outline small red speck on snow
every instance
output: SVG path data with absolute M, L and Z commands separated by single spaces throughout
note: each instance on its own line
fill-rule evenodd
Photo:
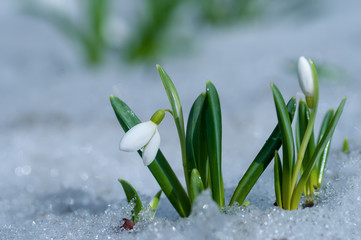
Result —
M 134 223 L 134 222 L 126 218 L 123 218 L 120 222 L 121 225 L 120 228 L 121 231 L 126 230 L 132 230 L 135 224 Z

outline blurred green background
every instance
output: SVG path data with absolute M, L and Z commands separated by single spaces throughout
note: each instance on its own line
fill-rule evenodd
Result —
M 263 0 L 201 0 L 197 1 L 187 0 L 152 0 L 130 1 L 100 0 L 49 1 L 41 0 L 32 0 L 24 4 L 24 10 L 28 13 L 45 21 L 59 31 L 79 53 L 80 57 L 89 66 L 100 66 L 110 59 L 132 64 L 137 63 L 154 63 L 166 57 L 190 53 L 199 31 L 206 31 L 211 28 L 220 28 L 243 27 L 256 22 L 277 21 L 278 17 L 290 14 L 311 17 L 319 12 L 318 1 L 304 0 L 298 0 L 286 2 L 278 0 L 272 2 Z

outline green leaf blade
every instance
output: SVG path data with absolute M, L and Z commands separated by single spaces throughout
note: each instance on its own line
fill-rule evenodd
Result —
M 217 203 L 220 207 L 224 206 L 224 188 L 223 184 L 221 156 L 222 144 L 221 146 L 222 131 L 221 112 L 219 99 L 218 94 L 214 85 L 208 80 L 206 87 L 207 91 L 206 118 L 207 139 L 208 149 L 210 174 L 212 197 Z
M 274 183 L 276 202 L 278 207 L 282 208 L 282 167 L 281 163 L 280 158 L 277 151 L 275 152 L 274 169 Z
M 267 140 L 239 182 L 237 187 L 234 192 L 229 205 L 233 205 L 237 201 L 241 206 L 245 199 L 261 175 L 267 167 L 272 160 L 274 156 L 274 152 L 280 148 L 282 144 L 281 139 L 281 135 L 278 123 Z M 296 108 L 296 98 L 291 98 L 287 104 L 287 109 L 291 120 L 293 120 Z
M 299 139 L 298 151 L 300 151 L 300 147 L 306 132 L 306 130 L 308 126 L 310 118 L 310 112 L 308 107 L 306 103 L 302 100 L 300 100 L 299 105 L 298 118 L 299 136 L 296 136 L 296 140 L 298 137 Z M 311 135 L 309 141 L 305 150 L 304 157 L 302 161 L 301 168 L 301 172 L 305 169 L 312 157 L 315 148 L 314 137 L 314 133 L 312 128 Z M 317 174 L 316 169 L 314 169 L 311 174 L 309 179 L 305 187 L 305 192 L 304 190 L 305 195 L 311 196 L 313 193 L 317 180 Z
M 197 169 L 193 169 L 190 176 L 191 176 L 190 181 L 190 187 L 191 191 L 190 192 L 190 197 L 192 203 L 197 197 L 204 189 L 203 183 L 200 175 Z
M 274 84 L 271 84 L 272 91 L 276 108 L 277 116 L 281 133 L 281 136 L 283 148 L 283 175 L 282 184 L 283 182 L 282 197 L 283 197 L 282 202 L 284 208 L 287 209 L 290 207 L 290 203 L 292 195 L 291 191 L 292 187 L 292 176 L 294 161 L 294 146 L 293 135 L 291 125 L 291 123 L 284 100 L 282 95 L 278 89 Z
M 172 107 L 173 115 L 174 113 L 174 118 L 177 119 L 177 120 L 179 124 L 184 126 L 183 115 L 182 108 L 179 96 L 174 84 L 169 76 L 165 71 L 160 65 L 156 65 L 157 68 L 163 84 L 170 102 Z
M 196 168 L 198 170 L 201 177 L 204 185 L 207 186 L 208 179 L 208 173 L 207 169 L 208 165 L 207 142 L 203 140 L 206 139 L 205 118 L 205 104 L 206 94 L 202 92 L 198 97 L 193 104 L 190 112 L 187 124 L 186 137 L 186 156 L 187 161 L 188 175 L 191 176 L 192 170 Z
M 317 162 L 315 167 L 317 175 L 317 188 L 320 188 L 322 184 L 324 172 L 325 170 L 329 152 L 331 144 L 332 134 L 331 137 L 327 144 L 326 144 L 325 148 Z M 334 111 L 335 110 L 331 109 L 325 114 L 325 116 L 322 122 L 320 131 L 319 134 L 318 141 L 319 143 L 325 133 L 334 115 Z
M 143 206 L 140 199 L 138 194 L 131 184 L 128 182 L 122 179 L 118 179 L 118 180 L 121 184 L 126 195 L 126 196 L 128 203 L 132 201 L 134 201 L 135 206 L 134 207 L 134 215 L 132 216 L 132 220 L 135 224 L 138 220 L 138 215 L 141 210 L 142 210 Z
M 140 120 L 128 106 L 128 105 L 117 97 L 113 95 L 110 96 L 110 101 L 118 121 L 125 132 L 129 131 L 128 130 L 141 122 Z
M 344 140 L 342 150 L 343 153 L 348 153 L 350 151 L 349 147 L 348 138 L 344 138 Z
M 156 65 L 170 103 L 172 108 L 172 114 L 174 119 L 178 134 L 181 148 L 182 157 L 182 161 L 187 189 L 188 193 L 190 191 L 189 176 L 186 155 L 186 140 L 184 122 L 183 113 L 180 99 L 177 91 L 170 77 L 160 65 Z
M 162 192 L 162 190 L 161 190 L 159 191 L 158 191 L 156 195 L 154 197 L 149 204 L 151 211 L 155 212 L 154 213 L 152 218 L 154 218 L 156 211 L 158 208 L 160 199 Z
M 329 109 L 331 110 L 328 110 L 323 119 L 319 133 L 318 139 L 317 142 L 320 142 L 328 127 L 331 122 L 332 119 L 334 115 L 335 114 L 333 109 Z

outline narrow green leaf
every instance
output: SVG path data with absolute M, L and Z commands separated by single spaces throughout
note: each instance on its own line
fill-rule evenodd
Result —
M 308 126 L 310 118 L 310 112 L 308 107 L 306 103 L 302 100 L 300 100 L 299 105 L 298 117 L 299 127 L 299 136 L 300 142 L 298 147 L 298 151 L 300 151 L 300 146 L 302 142 L 306 132 L 306 130 Z M 314 134 L 313 129 L 312 129 L 310 138 L 305 151 L 301 166 L 301 172 L 303 171 L 308 164 L 311 159 L 315 147 L 314 138 Z M 309 178 L 304 191 L 305 195 L 312 195 L 313 193 L 314 187 L 312 186 L 316 185 L 317 181 L 317 173 L 316 169 L 314 169 Z
M 281 208 L 282 208 L 282 166 L 280 160 L 280 158 L 277 151 L 275 151 L 274 171 L 274 180 L 275 194 L 277 205 L 278 206 Z
M 295 134 L 296 149 L 298 153 L 301 143 L 301 126 L 299 117 L 296 118 Z
M 169 100 L 172 107 L 173 116 L 178 133 L 181 149 L 182 157 L 182 161 L 187 189 L 189 193 L 189 177 L 186 157 L 185 134 L 184 120 L 183 115 L 182 108 L 179 96 L 175 87 L 172 81 L 168 75 L 160 65 L 156 65 L 163 84 Z
M 224 190 L 222 172 L 221 167 L 221 152 L 222 148 L 221 144 L 222 132 L 221 111 L 219 99 L 218 94 L 214 85 L 209 81 L 207 81 L 206 88 L 207 95 L 206 114 L 206 118 L 207 140 L 208 146 L 209 164 L 210 170 L 211 188 L 213 200 L 218 203 L 220 207 L 224 206 Z
M 200 120 L 197 125 L 197 129 L 199 129 L 195 131 L 196 134 L 195 139 L 197 139 L 193 147 L 195 151 L 196 161 L 196 165 L 201 177 L 203 182 L 203 186 L 208 189 L 210 185 L 210 170 L 209 166 L 208 149 L 207 140 L 206 142 L 207 137 L 206 120 L 206 110 L 207 109 L 203 108 L 202 115 Z
M 297 152 L 299 152 L 299 151 L 304 134 L 306 127 L 304 124 L 304 121 L 302 121 L 304 114 L 304 101 L 301 100 L 299 103 L 298 111 L 298 115 L 296 119 L 295 138 Z M 307 193 L 307 189 L 305 188 L 304 192 Z M 303 104 L 300 103 L 303 102 Z
M 125 132 L 126 132 L 134 126 L 140 123 L 141 123 L 140 119 L 136 116 L 134 112 L 121 100 L 117 97 L 111 94 L 110 99 L 111 103 L 116 116 L 118 120 L 118 121 Z
M 191 173 L 190 182 L 190 187 L 191 191 L 190 192 L 190 197 L 192 203 L 195 199 L 196 199 L 199 194 L 200 193 L 204 190 L 203 183 L 200 175 L 197 169 L 193 169 Z
M 304 137 L 307 127 L 310 117 L 310 113 L 309 108 L 308 108 L 306 103 L 302 100 L 299 103 L 299 112 L 298 116 L 300 132 L 300 136 L 299 136 L 301 141 L 299 142 L 301 143 Z M 314 136 L 313 129 L 311 135 L 305 154 L 305 157 L 302 163 L 303 164 L 308 161 L 311 157 L 313 153 L 315 146 L 314 140 Z
M 307 112 L 305 111 L 308 111 L 306 103 L 302 100 L 299 101 L 298 110 L 297 120 L 296 139 L 297 151 L 299 150 L 300 146 L 306 130 L 308 121 L 307 116 Z
M 321 124 L 321 129 L 320 129 L 318 138 L 317 142 L 321 142 L 320 141 L 325 133 L 334 115 L 334 110 L 332 109 L 330 109 L 325 115 Z
M 155 214 L 159 204 L 160 199 L 162 192 L 162 190 L 158 191 L 157 193 L 149 204 L 150 207 L 153 212 L 154 210 L 153 217 L 154 219 Z
M 191 208 L 190 202 L 188 197 L 181 184 L 167 161 L 160 150 L 159 150 L 154 161 L 148 166 L 149 169 L 157 181 L 164 193 L 181 217 L 186 217 L 190 214 Z M 111 103 L 120 124 L 126 133 L 130 128 L 141 122 L 132 110 L 122 101 L 118 98 L 112 95 L 110 98 Z M 142 155 L 141 151 L 138 151 L 139 155 Z
M 349 150 L 348 138 L 344 138 L 343 147 L 342 148 L 342 152 L 347 153 L 351 150 Z
M 174 118 L 177 119 L 178 124 L 184 126 L 183 115 L 182 108 L 179 96 L 175 87 L 172 81 L 169 76 L 160 65 L 156 65 L 157 68 L 162 81 L 167 94 L 173 110 Z
M 237 187 L 234 192 L 229 205 L 233 205 L 234 202 L 238 202 L 241 206 L 249 193 L 256 182 L 272 160 L 274 156 L 274 152 L 280 148 L 282 143 L 280 130 L 277 123 L 276 126 L 262 148 L 253 161 L 240 181 Z M 296 107 L 296 98 L 291 98 L 287 104 L 287 108 L 291 121 L 293 118 L 295 113 Z
M 330 139 L 326 145 L 324 150 L 321 155 L 319 159 L 317 160 L 315 170 L 316 168 L 317 176 L 317 185 L 316 183 L 317 188 L 320 188 L 322 184 L 323 178 L 324 173 L 328 157 L 329 150 L 331 145 L 332 135 L 331 135 Z M 334 110 L 330 109 L 326 114 L 322 122 L 321 127 L 318 138 L 318 143 L 321 140 L 328 127 L 331 122 L 332 118 L 334 115 Z
M 285 103 L 281 93 L 275 85 L 271 83 L 271 87 L 274 98 L 279 125 L 280 129 L 283 148 L 283 177 L 282 182 L 283 186 L 282 191 L 282 198 L 283 196 L 282 203 L 284 208 L 288 209 L 290 205 L 292 184 L 292 171 L 294 163 L 294 146 L 293 135 L 291 125 L 291 123 Z
M 196 168 L 198 170 L 203 182 L 203 184 L 207 186 L 208 170 L 208 159 L 206 138 L 205 119 L 205 114 L 204 103 L 206 98 L 206 94 L 202 93 L 194 102 L 189 115 L 187 124 L 186 139 L 186 151 L 187 161 L 188 175 L 191 176 L 192 170 Z
M 341 115 L 346 101 L 345 97 L 341 102 L 327 129 L 324 134 L 317 146 L 311 160 L 301 176 L 300 180 L 297 184 L 292 196 L 291 207 L 291 209 L 297 209 L 302 193 L 304 187 L 310 175 L 312 170 L 316 163 L 316 161 L 321 155 L 331 138 Z
M 329 141 L 327 143 L 320 157 L 316 162 L 317 165 L 315 166 L 317 173 L 317 182 L 315 186 L 318 188 L 320 188 L 322 184 L 324 173 L 326 166 L 327 161 L 329 152 L 331 145 L 331 137 Z
M 126 181 L 122 179 L 118 179 L 122 186 L 126 195 L 128 203 L 129 202 L 134 201 L 135 206 L 134 207 L 134 215 L 132 216 L 132 220 L 135 224 L 138 220 L 138 215 L 140 211 L 141 211 L 143 207 L 140 199 L 139 196 L 136 191 L 131 184 Z

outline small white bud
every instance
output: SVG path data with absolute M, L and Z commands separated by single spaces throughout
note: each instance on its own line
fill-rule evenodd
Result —
M 305 94 L 306 100 L 308 107 L 313 108 L 315 104 L 315 96 L 315 81 L 312 68 L 310 63 L 305 57 L 301 56 L 299 59 L 298 64 L 298 77 L 300 86 L 304 94 Z
M 314 96 L 315 87 L 314 82 L 313 72 L 311 66 L 309 62 L 305 57 L 301 56 L 299 59 L 298 64 L 298 77 L 300 86 L 302 90 L 306 97 L 310 97 Z

